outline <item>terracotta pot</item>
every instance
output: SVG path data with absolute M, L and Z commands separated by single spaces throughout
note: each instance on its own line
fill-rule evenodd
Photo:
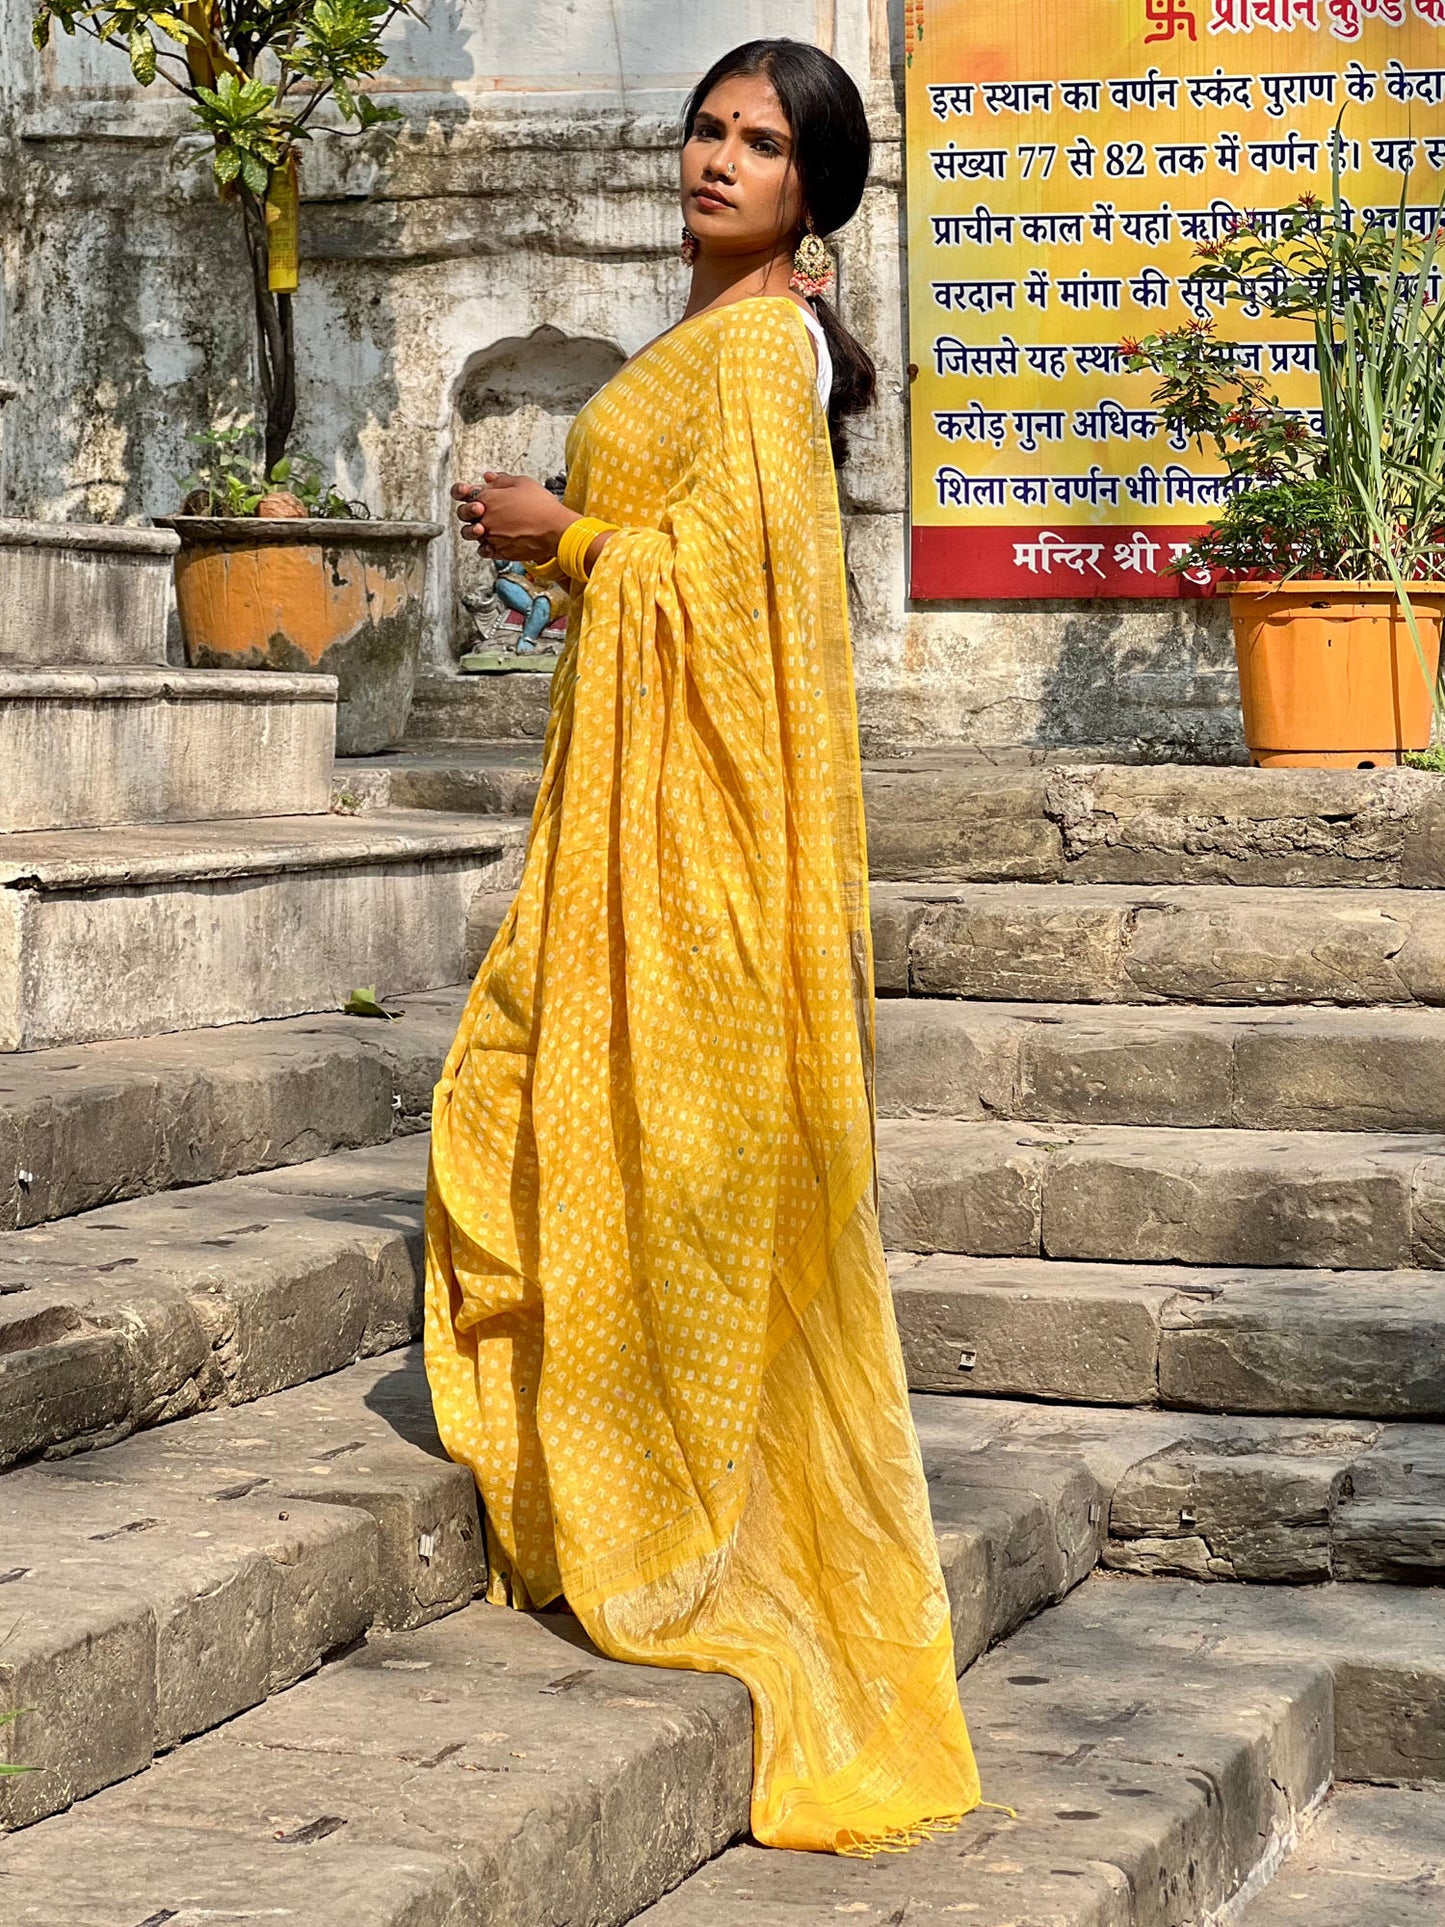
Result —
M 1445 584 L 1410 584 L 1410 598 L 1429 675 L 1425 674 L 1391 584 L 1317 581 L 1239 583 L 1230 594 L 1246 739 L 1253 765 L 1264 767 L 1376 767 L 1401 763 L 1405 750 L 1426 748 L 1431 738 L 1432 700 L 1445 618 Z
M 160 526 L 174 530 L 182 543 L 175 560 L 176 595 L 187 662 L 194 667 L 275 669 L 336 674 L 339 684 L 337 752 L 344 755 L 367 754 L 400 742 L 409 712 L 421 641 L 427 545 L 442 532 L 435 523 L 312 518 L 307 520 L 179 516 L 154 518 Z

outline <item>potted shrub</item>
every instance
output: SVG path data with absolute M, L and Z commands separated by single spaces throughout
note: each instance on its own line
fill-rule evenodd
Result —
M 1430 742 L 1445 604 L 1445 328 L 1437 300 L 1439 227 L 1413 234 L 1404 191 L 1396 221 L 1363 225 L 1341 198 L 1337 145 L 1331 204 L 1307 193 L 1275 218 L 1239 221 L 1225 240 L 1201 244 L 1192 277 L 1274 318 L 1311 324 L 1319 384 L 1318 411 L 1287 410 L 1271 391 L 1249 347 L 1219 339 L 1208 320 L 1121 344 L 1127 367 L 1160 375 L 1154 398 L 1166 422 L 1221 454 L 1238 487 L 1212 525 L 1172 565 L 1177 571 L 1206 572 L 1229 587 L 1246 738 L 1253 763 L 1266 766 L 1365 767 L 1398 762 Z
M 138 83 L 168 85 L 187 100 L 195 122 L 211 141 L 217 190 L 237 211 L 237 232 L 247 252 L 254 303 L 262 427 L 226 423 L 201 435 L 203 458 L 180 515 L 154 518 L 181 538 L 175 564 L 177 599 L 187 659 L 194 666 L 316 669 L 339 678 L 338 751 L 352 755 L 396 743 L 405 727 L 420 646 L 427 545 L 442 532 L 436 523 L 369 520 L 324 483 L 315 458 L 287 453 L 297 404 L 293 296 L 298 283 L 299 155 L 326 103 L 340 119 L 325 130 L 337 139 L 385 132 L 402 117 L 397 107 L 377 105 L 360 85 L 384 66 L 381 36 L 397 13 L 416 14 L 407 0 L 146 0 L 38 0 L 33 39 L 43 49 L 55 24 L 123 48 Z

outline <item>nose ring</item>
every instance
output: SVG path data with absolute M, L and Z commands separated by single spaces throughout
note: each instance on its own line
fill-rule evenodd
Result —
M 736 174 L 736 163 L 730 163 L 727 169 L 727 173 L 730 179 Z

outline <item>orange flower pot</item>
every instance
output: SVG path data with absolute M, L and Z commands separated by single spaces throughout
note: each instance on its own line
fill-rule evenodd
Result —
M 1445 609 L 1445 584 L 1410 584 L 1410 597 L 1426 667 L 1422 667 L 1396 594 L 1391 584 L 1318 581 L 1238 583 L 1230 595 L 1246 739 L 1252 764 L 1263 767 L 1376 767 L 1401 763 L 1405 751 L 1429 746 Z
M 174 516 L 154 518 L 158 525 L 175 530 L 182 543 L 174 562 L 178 610 L 187 663 L 200 668 L 246 668 L 329 673 L 338 677 L 337 752 L 344 755 L 366 754 L 400 742 L 409 712 L 421 641 L 427 545 L 442 532 L 435 523 L 324 519 Z

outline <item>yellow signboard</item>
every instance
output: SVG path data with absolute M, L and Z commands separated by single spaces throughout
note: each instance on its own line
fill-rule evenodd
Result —
M 1200 244 L 1220 240 L 1242 216 L 1266 224 L 1307 192 L 1328 200 L 1334 146 L 1352 220 L 1393 224 L 1403 217 L 1420 234 L 1437 224 L 1445 182 L 1445 0 L 963 0 L 907 0 L 907 152 L 912 422 L 912 595 L 923 598 L 1178 594 L 1189 585 L 1163 571 L 1234 486 L 1218 461 L 1169 431 L 1149 404 L 1154 378 L 1123 369 L 1120 341 L 1213 317 L 1292 408 L 1318 407 L 1313 343 L 1301 325 L 1277 322 L 1187 278 Z

